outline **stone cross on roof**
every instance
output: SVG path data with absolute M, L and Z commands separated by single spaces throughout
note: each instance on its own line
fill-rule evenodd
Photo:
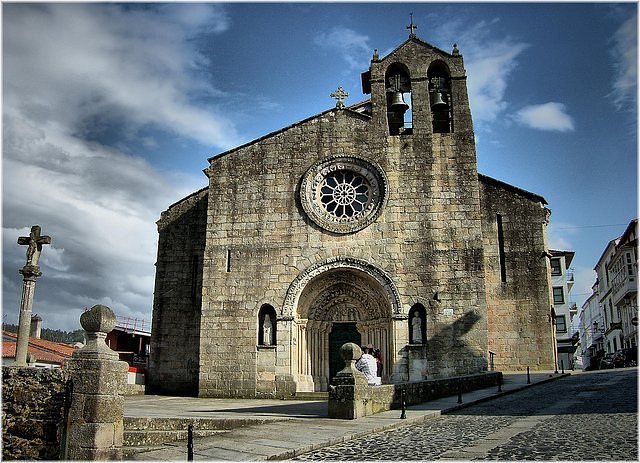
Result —
M 348 94 L 340 85 L 337 90 L 329 95 L 333 98 L 337 100 L 336 104 L 336 108 L 341 109 L 343 109 L 345 106 L 343 99 L 350 95 Z
M 20 245 L 28 245 L 26 253 L 26 266 L 38 266 L 39 257 L 42 249 L 42 245 L 51 243 L 51 236 L 41 236 L 41 227 L 35 224 L 31 229 L 30 235 L 28 236 L 19 237 L 17 243 Z
M 411 38 L 416 37 L 415 30 L 418 26 L 413 23 L 413 19 L 412 17 L 413 13 L 410 13 L 410 25 L 406 27 L 406 28 L 410 30 L 410 32 L 409 37 Z

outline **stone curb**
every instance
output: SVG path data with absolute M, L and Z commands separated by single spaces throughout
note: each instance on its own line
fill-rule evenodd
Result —
M 561 378 L 570 376 L 570 372 L 564 374 L 560 374 L 505 391 L 477 399 L 440 410 L 433 410 L 420 416 L 398 420 L 398 422 L 382 425 L 363 431 L 351 433 L 322 442 L 285 451 L 278 454 L 267 456 L 265 460 L 283 460 L 293 458 L 302 454 L 317 450 L 329 446 L 346 442 L 370 435 L 371 434 L 391 430 L 411 424 L 418 424 L 443 414 L 451 413 L 476 404 L 488 401 L 526 389 L 533 386 L 546 383 Z

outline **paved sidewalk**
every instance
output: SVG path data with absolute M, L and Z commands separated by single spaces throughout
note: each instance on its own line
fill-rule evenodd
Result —
M 527 384 L 527 373 L 504 373 L 502 392 L 498 393 L 496 386 L 462 394 L 462 404 L 458 404 L 458 395 L 406 407 L 406 419 L 400 419 L 401 410 L 392 410 L 354 420 L 337 420 L 327 418 L 327 401 L 232 399 L 217 399 L 151 396 L 129 396 L 125 402 L 125 416 L 136 417 L 185 417 L 247 420 L 254 419 L 256 424 L 236 428 L 213 436 L 194 438 L 194 460 L 258 461 L 287 459 L 304 453 L 331 445 L 348 441 L 369 434 L 421 422 L 458 409 L 545 382 L 567 376 L 550 372 L 536 372 L 530 374 L 531 384 Z M 186 461 L 186 440 L 165 444 L 164 448 L 135 454 L 130 458 L 136 460 L 172 461 Z

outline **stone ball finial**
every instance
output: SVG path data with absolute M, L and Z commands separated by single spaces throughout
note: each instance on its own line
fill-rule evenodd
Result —
M 362 353 L 361 348 L 355 343 L 350 342 L 342 345 L 340 349 L 341 358 L 345 361 L 345 365 L 349 365 L 351 361 L 356 361 L 361 357 Z
M 80 318 L 80 322 L 83 329 L 88 332 L 94 332 L 109 333 L 115 328 L 116 322 L 116 318 L 114 312 L 109 307 L 102 305 L 95 305 L 89 310 L 83 313 Z

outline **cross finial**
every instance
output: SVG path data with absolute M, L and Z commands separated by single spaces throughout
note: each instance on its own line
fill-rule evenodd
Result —
M 337 100 L 336 104 L 336 108 L 341 109 L 345 107 L 343 100 L 349 95 L 340 85 L 335 92 L 331 93 L 331 97 Z
M 418 26 L 413 23 L 413 13 L 410 13 L 410 25 L 406 27 L 406 28 L 410 30 L 409 38 L 413 38 L 416 37 L 415 30 Z

